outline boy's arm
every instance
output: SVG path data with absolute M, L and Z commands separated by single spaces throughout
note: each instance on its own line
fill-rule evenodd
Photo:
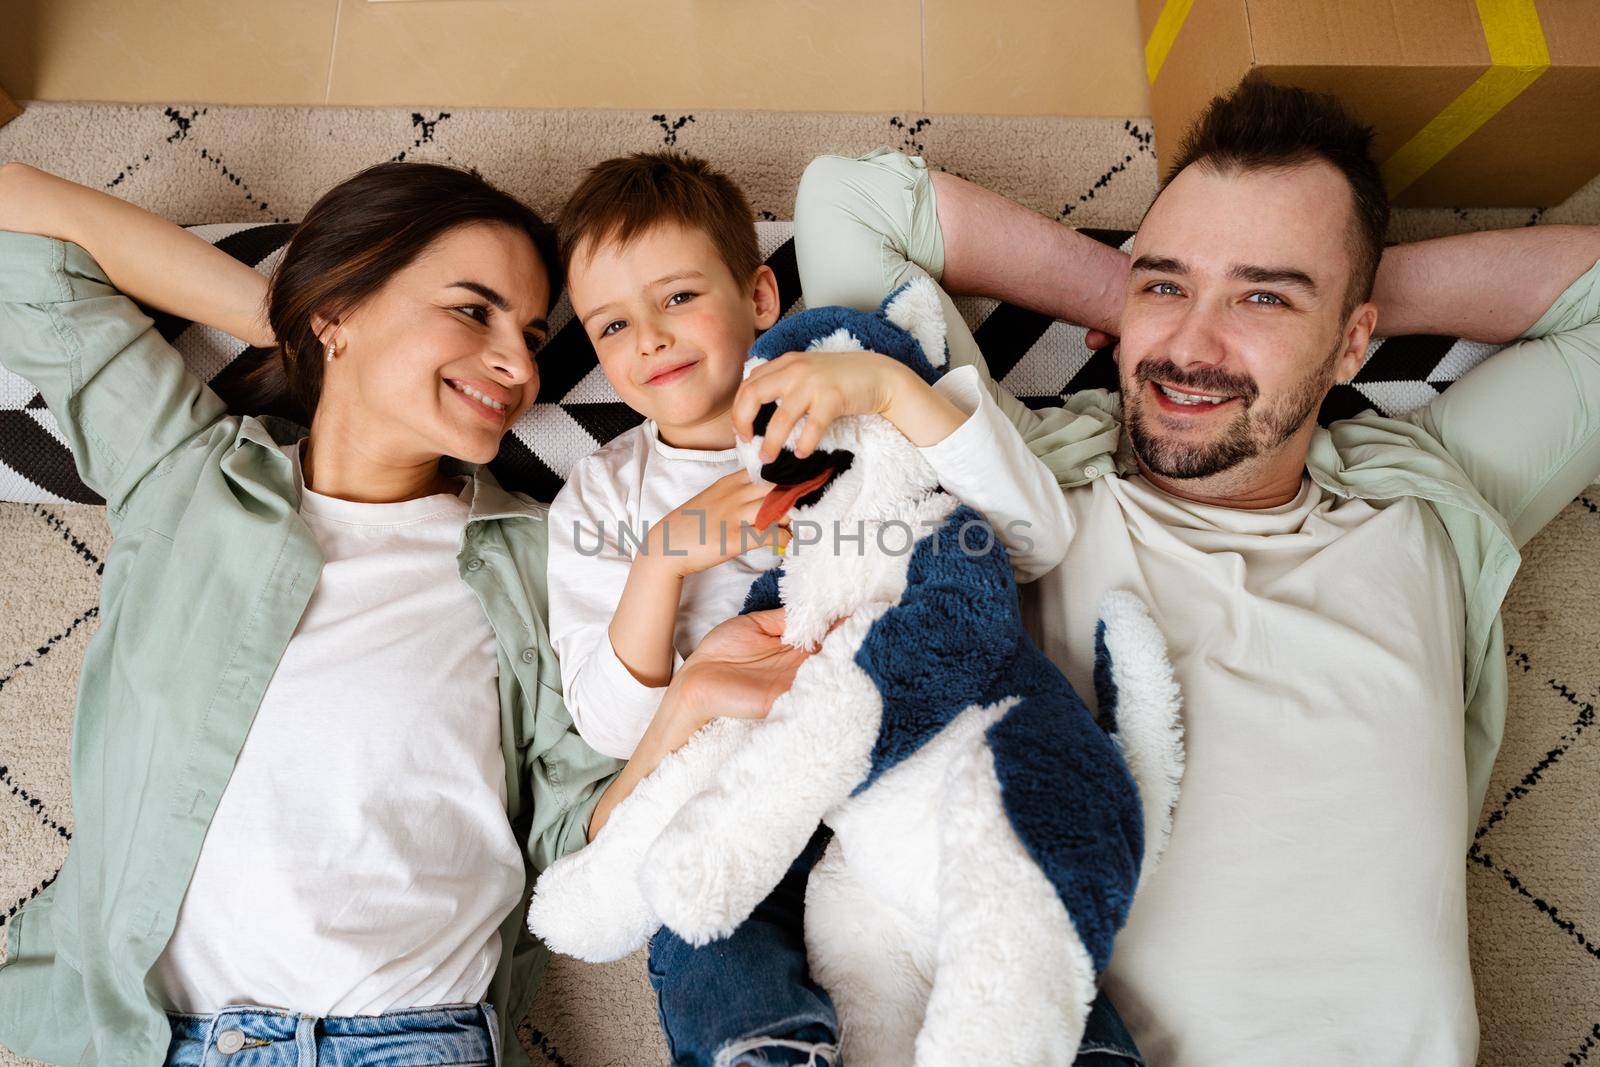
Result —
M 549 510 L 549 633 L 560 667 L 565 705 L 581 737 L 594 749 L 608 756 L 625 759 L 633 753 L 658 706 L 664 689 L 640 682 L 618 657 L 608 633 L 630 575 L 632 558 L 621 542 L 620 524 L 628 521 L 615 497 L 608 470 L 587 460 L 579 463 Z
M 797 260 L 807 306 L 841 305 L 872 311 L 891 290 L 919 275 L 939 279 L 950 271 L 941 223 L 944 216 L 932 178 L 921 160 L 884 149 L 858 159 L 835 156 L 820 156 L 808 166 L 800 182 L 795 206 L 795 239 Z M 1079 485 L 1112 468 L 1120 427 L 1112 416 L 1093 404 L 1031 410 L 994 382 L 965 321 L 941 289 L 952 368 L 971 365 L 985 392 L 1062 487 Z M 1071 250 L 1085 255 L 1083 277 L 1068 274 L 1062 291 L 1075 292 L 1124 283 L 1126 263 L 1091 239 L 1036 216 L 1030 226 L 1042 222 L 1063 232 Z M 1091 317 L 1089 310 L 1067 306 L 1048 310 Z M 957 276 L 970 285 L 978 285 L 969 268 L 959 268 Z M 1065 274 L 1057 263 L 1046 268 L 1054 278 Z
M 154 308 L 215 327 L 257 347 L 269 347 L 275 342 L 266 318 L 267 281 L 260 273 L 165 219 L 111 196 L 21 164 L 9 163 L 0 168 L 0 229 L 31 233 L 77 244 L 87 251 L 118 290 Z
M 764 436 L 764 460 L 772 459 L 802 415 L 806 421 L 794 451 L 801 458 L 813 451 L 831 421 L 845 415 L 882 414 L 919 448 L 947 491 L 984 515 L 1007 550 L 1018 581 L 1032 581 L 1060 564 L 1070 541 L 1071 519 L 1054 475 L 1029 448 L 986 391 L 975 366 L 952 369 L 931 387 L 904 364 L 874 353 L 792 352 L 753 371 L 736 396 L 732 414 L 737 432 L 749 438 L 756 412 L 768 401 L 779 401 Z
M 741 524 L 751 524 L 768 487 L 754 483 L 741 471 L 724 477 L 648 528 L 635 528 L 617 493 L 613 466 L 592 456 L 576 467 L 550 508 L 550 638 L 560 664 L 566 705 L 583 739 L 597 750 L 615 758 L 629 759 L 649 725 L 665 689 L 682 661 L 674 643 L 683 582 L 687 576 L 741 553 Z M 722 524 L 729 530 L 725 539 L 717 533 Z
M 1032 582 L 1060 564 L 1065 555 L 1075 528 L 1055 474 L 1032 451 L 983 386 L 974 368 L 966 367 L 949 371 L 933 388 L 967 417 L 943 439 L 920 448 L 948 492 L 984 515 L 1007 550 L 1018 583 Z
M 656 688 L 666 686 L 680 661 L 674 641 L 684 581 L 687 577 L 741 554 L 745 543 L 744 528 L 752 524 L 769 487 L 754 482 L 742 471 L 736 471 L 718 480 L 656 522 L 631 560 L 628 576 L 616 605 L 608 632 L 613 655 L 640 684 Z

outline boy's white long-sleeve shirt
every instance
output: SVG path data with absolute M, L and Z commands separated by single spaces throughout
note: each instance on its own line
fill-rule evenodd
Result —
M 743 468 L 734 449 L 704 451 L 676 448 L 660 440 L 653 422 L 647 420 L 577 463 L 549 511 L 549 625 L 551 642 L 560 662 L 565 702 L 582 738 L 599 753 L 628 759 L 649 725 L 665 689 L 641 684 L 617 657 L 608 634 L 634 557 L 650 526 L 720 478 Z M 1064 557 L 1071 526 L 1055 477 L 1033 453 L 984 388 L 974 367 L 949 371 L 933 388 L 968 416 L 947 438 L 921 450 L 947 491 L 984 514 L 1007 549 L 1019 581 L 1030 581 L 1055 567 Z M 708 632 L 740 610 L 753 580 L 782 559 L 770 546 L 757 547 L 684 580 L 674 631 L 674 671 Z

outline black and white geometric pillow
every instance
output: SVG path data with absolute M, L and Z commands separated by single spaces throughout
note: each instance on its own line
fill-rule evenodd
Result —
M 551 339 L 540 354 L 540 398 L 507 434 L 493 469 L 504 485 L 549 501 L 576 460 L 642 420 L 616 397 L 598 368 L 593 350 L 564 297 L 550 317 Z M 1110 351 L 1091 352 L 1084 343 L 1085 330 L 1010 305 L 976 297 L 954 301 L 971 328 L 996 380 L 1031 407 L 1053 406 L 1062 395 L 1088 388 L 1116 389 L 1116 374 Z M 1326 423 L 1372 407 L 1393 416 L 1421 407 L 1497 347 L 1444 337 L 1393 337 L 1372 344 L 1366 365 L 1350 385 L 1335 387 L 1318 416 Z M 100 503 L 100 499 L 82 484 L 54 420 L 32 385 L 0 368 L 0 501 Z M 162 313 L 151 313 L 158 331 L 182 354 L 191 370 L 228 402 L 237 397 L 243 377 L 271 353 L 249 347 L 219 331 Z M 193 231 L 233 256 L 267 274 L 273 268 L 293 230 L 290 224 L 227 224 L 192 227 Z M 784 313 L 802 308 L 791 221 L 757 222 L 761 253 L 777 278 Z M 1084 230 L 1105 244 L 1126 248 L 1132 239 L 1129 231 Z M 1371 358 L 1381 347 L 1383 359 Z

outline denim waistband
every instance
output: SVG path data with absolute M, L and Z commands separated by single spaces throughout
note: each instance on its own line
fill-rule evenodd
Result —
M 167 1013 L 172 1032 L 166 1063 L 172 1067 L 350 1067 L 379 1061 L 390 1067 L 451 1064 L 472 1067 L 500 1063 L 498 1022 L 493 1007 L 486 1002 L 406 1009 L 368 1016 L 315 1016 L 259 1006 L 231 1006 L 210 1014 Z

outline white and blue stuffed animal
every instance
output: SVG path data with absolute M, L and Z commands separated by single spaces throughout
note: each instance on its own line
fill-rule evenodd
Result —
M 529 926 L 557 951 L 594 961 L 617 959 L 641 947 L 662 922 L 694 945 L 727 936 L 775 887 L 822 821 L 834 836 L 808 881 L 805 932 L 811 972 L 832 995 L 840 1017 L 843 1062 L 870 1066 L 1072 1063 L 1101 972 L 1141 879 L 1164 848 L 1183 765 L 1178 693 L 1160 634 L 1136 597 L 1115 591 L 1102 602 L 1094 671 L 1100 721 L 1024 632 L 1011 565 L 982 516 L 945 493 L 919 451 L 882 416 L 836 419 L 811 457 L 792 455 L 801 420 L 777 461 L 759 464 L 760 437 L 740 448 L 753 474 L 776 484 L 770 499 L 787 506 L 794 538 L 783 563 L 754 584 L 744 610 L 784 606 L 786 643 L 817 649 L 764 721 L 717 719 L 665 762 L 615 809 L 598 841 L 549 868 L 535 888 Z M 933 382 L 946 364 L 945 326 L 934 284 L 922 278 L 895 291 L 875 314 L 834 307 L 808 310 L 782 321 L 758 340 L 747 369 L 796 350 L 871 350 L 902 361 Z

